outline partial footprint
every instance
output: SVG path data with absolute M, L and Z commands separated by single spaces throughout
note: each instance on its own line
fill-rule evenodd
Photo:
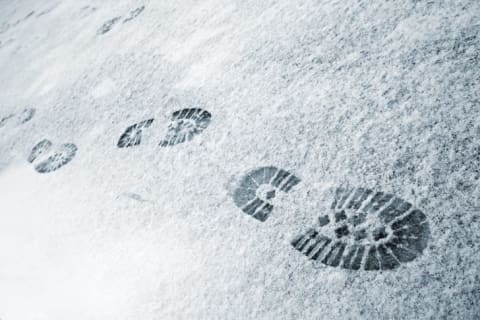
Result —
M 107 33 L 108 32 L 120 21 L 121 17 L 122 16 L 117 16 L 105 22 L 99 30 L 97 31 L 97 35 L 102 35 Z
M 247 173 L 242 179 L 238 187 L 235 191 L 233 197 L 235 204 L 245 213 L 262 222 L 266 221 L 273 209 L 272 201 L 276 197 L 278 192 L 288 192 L 301 181 L 299 178 L 287 171 L 273 167 L 265 167 L 254 169 Z
M 195 135 L 199 134 L 208 127 L 211 121 L 211 115 L 208 111 L 198 108 L 186 108 L 188 109 L 179 110 L 174 112 L 165 137 L 159 144 L 161 147 L 171 146 L 192 140 Z
M 142 138 L 142 130 L 150 127 L 154 120 L 153 118 L 151 119 L 145 120 L 130 126 L 126 129 L 119 139 L 117 146 L 119 148 L 125 148 L 140 145 Z
M 127 18 L 124 19 L 123 23 L 125 23 L 132 20 L 142 13 L 144 11 L 145 7 L 146 6 L 142 6 L 138 8 L 137 8 L 130 12 L 130 13 Z
M 101 35 L 105 34 L 111 30 L 122 18 L 122 16 L 117 16 L 105 22 L 100 28 L 97 32 L 97 35 Z M 131 11 L 127 17 L 123 20 L 123 24 L 124 23 L 128 22 L 134 19 L 144 11 L 145 7 L 146 6 L 141 6 Z
M 33 147 L 31 152 L 28 158 L 27 159 L 28 162 L 32 163 L 39 157 L 49 151 L 52 146 L 52 142 L 47 139 L 43 139 L 45 140 L 42 140 Z
M 4 42 L 0 41 L 0 49 L 5 47 L 13 43 L 14 43 L 15 39 L 11 38 L 5 41 Z
M 4 127 L 9 121 L 9 120 L 15 116 L 15 114 L 10 114 L 6 116 L 1 119 L 0 120 L 0 128 Z
M 337 188 L 331 211 L 319 217 L 318 222 L 318 227 L 310 229 L 296 237 L 291 243 L 295 248 L 309 258 L 331 266 L 355 270 L 361 269 L 368 270 L 389 270 L 397 268 L 401 264 L 414 260 L 426 248 L 430 233 L 426 217 L 420 210 L 413 208 L 411 204 L 393 195 L 362 188 Z
M 77 150 L 76 144 L 71 143 L 65 143 L 54 149 L 52 148 L 52 144 L 49 140 L 45 139 L 35 145 L 32 150 L 27 160 L 29 163 L 34 163 L 34 167 L 37 172 L 42 173 L 48 173 L 57 170 L 62 167 L 68 163 L 75 157 Z

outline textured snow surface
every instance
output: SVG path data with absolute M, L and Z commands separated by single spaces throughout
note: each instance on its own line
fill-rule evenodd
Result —
M 0 0 L 0 320 L 152 319 L 478 319 L 480 294 L 480 6 L 479 0 L 397 1 L 338 0 L 302 1 L 205 0 L 154 1 Z M 289 243 L 330 210 L 331 190 L 341 186 L 388 192 L 423 211 L 430 229 L 426 248 L 413 260 L 391 270 L 351 270 L 311 261 Z M 248 171 L 271 166 L 286 170 L 302 180 L 288 192 L 274 198 L 274 209 L 264 222 L 247 215 L 234 202 L 235 191 Z M 172 113 L 187 108 L 200 108 L 211 113 L 210 122 L 197 131 L 194 122 L 175 122 Z M 142 133 L 140 144 L 118 149 L 117 142 L 128 127 L 149 119 L 155 119 Z M 173 132 L 192 132 L 191 140 L 163 147 L 158 145 Z M 32 148 L 46 138 L 52 147 L 30 163 Z

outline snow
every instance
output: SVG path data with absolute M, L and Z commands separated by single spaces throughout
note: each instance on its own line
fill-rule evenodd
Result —
M 476 319 L 479 313 L 480 185 L 480 47 L 479 2 L 466 0 L 381 2 L 362 1 L 198 1 L 70 0 L 64 1 L 0 0 L 0 119 L 15 114 L 0 127 L 0 319 L 415 319 Z M 289 244 L 293 237 L 313 224 L 330 207 L 331 189 L 344 185 L 390 192 L 425 212 L 431 231 L 428 247 L 415 260 L 390 271 L 357 271 L 327 266 L 307 259 Z M 300 178 L 301 182 L 277 201 L 270 217 L 263 223 L 243 213 L 234 203 L 232 196 L 245 172 L 265 166 L 282 167 Z M 160 147 L 173 111 L 197 107 L 212 113 L 211 124 L 191 141 L 166 148 Z M 73 143 L 79 148 L 73 160 L 55 172 L 40 174 L 26 160 L 33 146 L 44 138 L 56 144 Z M 140 146 L 118 149 L 117 140 L 129 125 L 154 117 L 152 127 L 144 130 Z M 28 107 L 36 109 L 33 119 L 21 125 L 17 117 Z M 105 22 L 121 16 L 106 34 L 97 33 Z M 136 8 L 146 7 L 135 19 L 125 21 Z

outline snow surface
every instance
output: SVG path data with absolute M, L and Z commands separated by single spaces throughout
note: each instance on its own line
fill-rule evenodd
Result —
M 334 0 L 309 1 L 191 0 L 168 1 L 0 0 L 0 119 L 33 107 L 36 115 L 25 124 L 12 117 L 0 124 L 0 316 L 1 320 L 34 319 L 416 319 L 478 319 L 480 294 L 480 8 L 479 0 L 399 1 Z M 431 236 L 423 255 L 393 271 L 353 271 L 313 263 L 290 246 L 291 239 L 314 222 L 330 205 L 325 191 L 343 184 L 391 192 L 420 208 L 428 218 Z M 232 194 L 242 175 L 250 169 L 270 165 L 288 170 L 303 180 L 276 204 L 271 216 L 264 224 L 243 213 L 233 202 Z M 209 110 L 213 118 L 208 128 L 189 142 L 166 148 L 158 147 L 174 110 L 196 106 Z M 45 138 L 57 144 L 73 143 L 79 148 L 74 160 L 56 171 L 42 175 L 26 160 L 34 144 Z M 126 127 L 149 118 L 156 118 L 152 128 L 144 131 L 140 146 L 120 149 L 115 146 Z M 108 32 L 101 34 L 103 24 L 119 17 Z M 145 6 L 142 13 L 126 22 L 133 10 Z

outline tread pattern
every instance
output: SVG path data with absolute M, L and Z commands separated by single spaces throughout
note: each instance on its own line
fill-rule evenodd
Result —
M 273 210 L 274 205 L 270 202 L 276 195 L 277 191 L 288 192 L 301 181 L 298 177 L 285 170 L 271 166 L 269 167 L 263 167 L 251 170 L 243 177 L 238 187 L 235 191 L 233 197 L 235 204 L 245 213 L 262 222 L 266 221 Z
M 294 238 L 291 242 L 292 246 L 310 259 L 319 261 L 330 266 L 354 270 L 390 270 L 395 269 L 403 263 L 410 262 L 423 253 L 427 245 L 430 233 L 427 219 L 424 213 L 402 199 L 388 193 L 378 192 L 363 188 L 337 188 L 329 213 L 318 217 L 318 228 L 311 228 Z
M 145 120 L 137 123 L 126 128 L 126 129 L 119 139 L 117 145 L 118 148 L 126 148 L 136 146 L 140 144 L 142 139 L 142 130 L 150 127 L 154 120 L 153 118 L 151 119 Z

